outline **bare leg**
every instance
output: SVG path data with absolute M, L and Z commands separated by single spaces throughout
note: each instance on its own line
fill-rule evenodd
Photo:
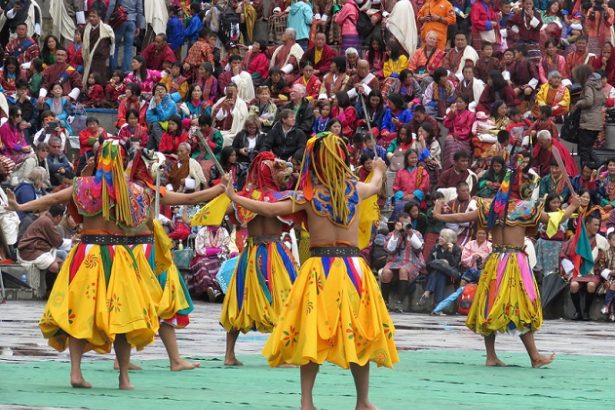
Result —
M 90 388 L 92 387 L 83 377 L 81 370 L 81 361 L 86 341 L 87 340 L 77 339 L 69 336 L 69 348 L 71 364 L 70 378 L 71 380 L 71 386 L 75 388 Z
M 377 408 L 370 403 L 368 398 L 369 386 L 369 362 L 365 365 L 361 366 L 352 362 L 350 366 L 353 377 L 355 384 L 357 395 L 356 410 L 374 410 Z
M 521 339 L 531 359 L 532 367 L 539 368 L 548 365 L 555 360 L 555 353 L 553 353 L 549 356 L 540 355 L 536 347 L 533 334 L 532 332 L 528 332 L 521 336 Z
M 301 410 L 315 410 L 313 399 L 313 389 L 315 382 L 316 377 L 319 369 L 319 365 L 315 363 L 311 362 L 307 364 L 300 367 L 301 389 Z
M 238 360 L 235 355 L 235 346 L 239 333 L 240 332 L 236 330 L 232 330 L 234 331 L 227 332 L 226 341 L 226 350 L 224 362 L 224 366 L 241 366 L 244 364 Z
M 182 358 L 179 353 L 174 327 L 165 323 L 161 323 L 159 330 L 159 335 L 167 351 L 170 362 L 171 371 L 176 371 L 191 370 L 195 368 L 200 367 L 200 363 L 196 362 L 191 363 Z
M 139 371 L 143 370 L 141 367 L 131 362 L 130 364 L 129 362 L 129 370 L 134 370 Z M 119 364 L 117 358 L 114 361 L 114 370 L 119 370 Z
M 495 342 L 496 336 L 494 332 L 493 334 L 484 337 L 485 346 L 487 358 L 486 362 L 486 366 L 490 366 L 501 367 L 506 366 L 506 364 L 500 360 L 497 356 L 495 349 Z
M 128 370 L 129 370 L 130 356 L 131 347 L 128 343 L 124 334 L 116 335 L 114 343 L 114 348 L 116 356 L 119 366 L 120 375 L 119 376 L 119 389 L 124 390 L 132 390 L 133 386 L 130 382 Z

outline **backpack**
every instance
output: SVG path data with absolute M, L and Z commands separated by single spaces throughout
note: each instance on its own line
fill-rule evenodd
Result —
M 560 137 L 561 139 L 571 143 L 578 143 L 578 130 L 580 126 L 580 120 L 581 110 L 577 109 L 569 113 L 564 120 L 560 133 Z
M 367 39 L 374 29 L 374 25 L 373 25 L 369 16 L 364 11 L 359 11 L 359 16 L 356 25 L 357 30 L 361 38 Z
M 467 284 L 464 288 L 462 293 L 459 299 L 457 312 L 461 315 L 468 315 L 471 306 L 474 299 L 476 290 L 477 288 L 477 284 Z
M 238 43 L 240 39 L 241 32 L 240 31 L 240 22 L 241 22 L 239 14 L 235 12 L 232 8 L 228 7 L 223 12 L 220 16 L 220 23 L 218 36 L 226 48 L 230 43 Z

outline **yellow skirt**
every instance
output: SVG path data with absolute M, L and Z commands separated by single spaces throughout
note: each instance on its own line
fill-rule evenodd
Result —
M 131 249 L 126 246 L 80 244 L 73 247 L 59 273 L 39 324 L 41 330 L 49 345 L 59 351 L 63 351 L 68 345 L 68 336 L 87 341 L 86 350 L 94 350 L 100 353 L 109 353 L 116 335 L 125 334 L 129 344 L 140 350 L 153 341 L 159 326 L 157 314 L 157 301 L 161 300 L 162 292 L 155 276 L 145 258 L 136 258 Z
M 399 360 L 394 341 L 395 329 L 384 302 L 375 278 L 365 260 L 360 257 L 312 257 L 303 264 L 292 290 L 287 304 L 262 352 L 272 367 L 288 364 L 302 365 L 312 362 L 320 364 L 327 361 L 347 369 L 352 362 L 362 366 L 372 360 L 379 366 L 390 367 Z
M 526 255 L 521 252 L 495 252 L 490 255 L 480 277 L 474 300 L 466 321 L 466 326 L 476 333 L 487 336 L 495 332 L 504 332 L 517 331 L 521 333 L 538 330 L 541 326 L 543 321 L 540 295 Z
M 244 333 L 253 330 L 265 333 L 271 332 L 291 291 L 292 284 L 297 276 L 296 265 L 292 256 L 286 247 L 280 242 L 268 242 L 255 244 L 250 239 L 246 248 L 242 251 L 225 296 L 220 319 L 220 323 L 227 331 L 238 330 Z

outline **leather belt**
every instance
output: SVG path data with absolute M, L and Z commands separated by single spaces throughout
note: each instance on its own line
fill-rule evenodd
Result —
M 81 238 L 81 243 L 86 244 L 109 245 L 127 245 L 146 244 L 150 244 L 154 243 L 153 235 L 126 236 L 112 235 L 82 235 Z
M 338 246 L 332 247 L 318 247 L 310 249 L 311 256 L 316 257 L 355 257 L 360 255 L 358 247 Z

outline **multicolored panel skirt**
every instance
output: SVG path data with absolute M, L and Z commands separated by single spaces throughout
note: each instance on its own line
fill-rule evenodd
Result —
M 530 331 L 534 332 L 540 328 L 543 322 L 541 302 L 539 291 L 528 261 L 527 255 L 518 248 L 506 247 L 494 247 L 494 251 L 488 258 L 483 271 L 480 277 L 474 300 L 466 321 L 466 326 L 475 332 L 485 336 L 498 332 L 518 332 L 522 334 Z
M 157 302 L 162 298 L 162 291 L 150 266 L 144 258 L 137 258 L 130 247 L 138 243 L 151 241 L 151 236 L 137 237 L 126 237 L 104 236 L 88 237 L 84 236 L 81 243 L 72 248 L 59 273 L 39 324 L 41 330 L 49 345 L 59 351 L 65 350 L 68 345 L 68 336 L 87 341 L 85 351 L 94 350 L 100 353 L 109 353 L 113 342 L 117 334 L 125 334 L 128 343 L 139 350 L 154 341 L 154 337 L 159 328 L 157 312 Z
M 245 333 L 251 330 L 255 330 L 265 333 L 270 333 L 278 319 L 280 313 L 290 294 L 292 285 L 297 276 L 296 262 L 289 251 L 277 237 L 264 240 L 257 238 L 249 238 L 248 243 L 240 255 L 237 265 L 230 282 L 223 304 L 220 320 L 221 325 L 228 331 L 237 330 Z
M 358 248 L 338 247 L 312 249 L 312 256 L 302 266 L 287 303 L 274 330 L 262 352 L 273 368 L 285 364 L 304 365 L 311 362 L 319 364 L 327 361 L 347 369 L 352 362 L 363 366 L 372 360 L 379 366 L 390 367 L 399 360 L 394 340 L 395 329 L 374 276 L 365 260 L 359 256 Z

